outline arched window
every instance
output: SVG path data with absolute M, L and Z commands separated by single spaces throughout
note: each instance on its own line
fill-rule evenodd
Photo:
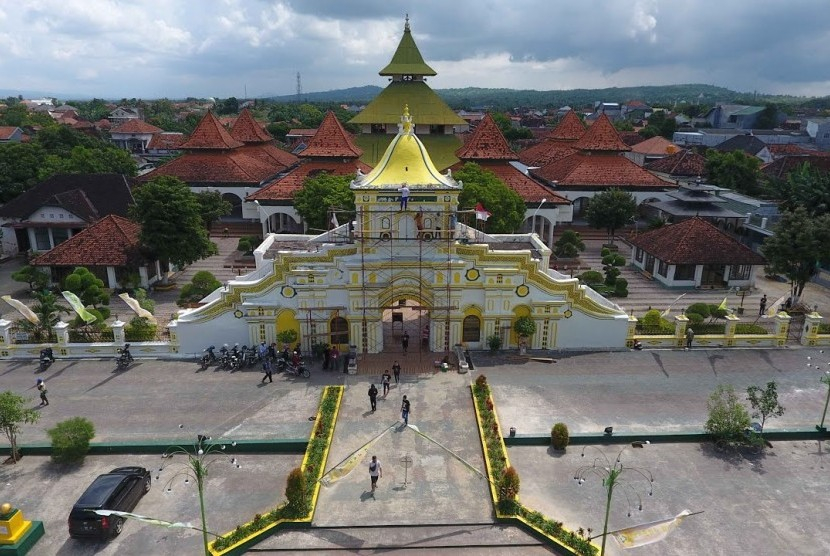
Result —
M 481 321 L 479 317 L 474 315 L 469 315 L 464 318 L 463 322 L 462 341 L 465 342 L 481 342 Z
M 348 321 L 342 317 L 336 317 L 330 320 L 330 342 L 332 345 L 349 344 Z

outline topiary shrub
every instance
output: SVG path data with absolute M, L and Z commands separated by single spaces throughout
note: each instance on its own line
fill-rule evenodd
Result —
M 704 319 L 710 317 L 710 306 L 706 303 L 701 302 L 699 303 L 695 303 L 687 307 L 685 312 L 687 317 L 688 317 L 690 313 L 695 313 L 701 315 Z
M 613 266 L 625 266 L 626 263 L 624 255 L 616 254 L 614 256 L 613 263 L 612 261 Z
M 640 323 L 645 326 L 660 326 L 662 321 L 661 312 L 656 309 L 652 309 L 647 311 L 640 320 Z
M 485 375 L 481 374 L 476 378 L 475 383 L 477 387 L 482 388 L 487 385 L 487 379 Z
M 505 469 L 500 479 L 498 487 L 499 497 L 502 500 L 515 500 L 518 495 L 520 488 L 520 479 L 518 473 L 514 467 L 510 466 Z
M 183 286 L 177 301 L 178 306 L 184 306 L 192 303 L 196 303 L 223 285 L 218 281 L 213 274 L 207 271 L 199 271 L 193 277 L 190 283 Z
M 617 279 L 621 272 L 618 268 L 611 266 L 606 270 L 604 283 L 609 286 L 614 286 Z
M 554 255 L 559 258 L 574 258 L 578 256 L 580 252 L 584 250 L 585 246 L 578 233 L 571 230 L 566 230 L 558 240 L 554 244 Z
M 530 316 L 524 316 L 517 318 L 513 325 L 513 329 L 516 333 L 518 335 L 523 338 L 529 337 L 535 334 L 537 327 L 535 322 Z
M 565 450 L 569 442 L 569 432 L 567 426 L 561 422 L 554 425 L 551 430 L 551 444 L 554 449 L 559 450 Z
M 716 318 L 721 319 L 725 318 L 728 313 L 729 313 L 728 309 L 719 308 L 721 306 L 714 304 L 709 304 L 709 309 L 711 318 Z
M 598 271 L 587 271 L 577 277 L 583 284 L 590 285 L 599 284 L 603 283 L 603 275 Z
M 251 253 L 253 250 L 251 239 L 247 237 L 241 237 L 238 241 L 237 250 L 245 254 Z
M 611 254 L 611 250 L 606 247 L 603 247 L 601 250 L 600 254 L 603 259 L 609 255 Z
M 288 329 L 282 331 L 277 334 L 276 338 L 278 342 L 285 346 L 293 344 L 298 340 L 298 332 L 293 329 Z
M 125 339 L 127 341 L 132 342 L 153 341 L 156 337 L 157 325 L 153 323 L 145 317 L 136 316 L 124 327 Z
M 614 262 L 615 255 L 610 253 L 602 257 L 602 263 L 604 266 L 608 266 L 613 265 L 613 260 Z
M 487 337 L 487 344 L 491 353 L 494 353 L 499 351 L 502 345 L 502 338 L 498 335 L 495 334 Z
M 627 290 L 628 283 L 626 279 L 618 277 L 614 285 L 614 295 L 618 297 L 628 297 L 628 288 Z
M 705 319 L 704 318 L 704 317 L 697 313 L 687 313 L 687 317 L 691 325 L 698 325 L 703 323 Z
M 54 463 L 64 464 L 82 462 L 88 452 L 90 440 L 96 435 L 93 423 L 84 417 L 75 417 L 59 423 L 47 431 L 52 443 L 52 449 L 51 458 Z
M 305 493 L 306 489 L 306 483 L 304 475 L 300 467 L 295 467 L 289 474 L 286 481 L 286 486 L 285 493 L 287 500 L 287 508 L 292 516 L 304 516 L 308 511 Z

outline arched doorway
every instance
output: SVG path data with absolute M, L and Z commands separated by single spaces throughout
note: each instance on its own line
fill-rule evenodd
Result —
M 329 345 L 338 347 L 341 352 L 349 347 L 349 327 L 348 322 L 345 318 L 337 316 L 331 319 L 329 325 Z
M 223 193 L 221 198 L 231 204 L 232 208 L 231 213 L 224 218 L 235 218 L 242 219 L 242 199 L 238 196 L 232 193 Z
M 407 339 L 406 354 L 429 351 L 431 334 L 430 311 L 417 300 L 408 296 L 398 297 L 392 304 L 385 306 L 382 312 L 383 342 L 383 353 L 404 354 L 404 338 Z

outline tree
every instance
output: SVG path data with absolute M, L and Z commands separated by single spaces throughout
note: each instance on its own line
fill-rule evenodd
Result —
M 704 427 L 705 431 L 712 436 L 715 441 L 733 444 L 742 442 L 744 438 L 744 431 L 750 424 L 750 418 L 747 409 L 740 403 L 732 385 L 720 384 L 710 396 L 707 404 L 709 415 Z
M 537 328 L 534 320 L 528 316 L 522 316 L 517 318 L 513 325 L 514 331 L 523 339 L 535 334 Z
M 773 235 L 766 238 L 760 250 L 767 260 L 767 265 L 773 272 L 782 273 L 790 279 L 793 301 L 800 299 L 806 284 L 819 271 L 819 265 L 830 263 L 830 213 L 815 217 L 810 217 L 807 208 L 799 207 L 794 210 L 783 212 L 781 220 L 773 229 Z
M 183 306 L 192 303 L 196 303 L 223 285 L 217 280 L 213 274 L 208 271 L 199 271 L 193 277 L 190 283 L 182 287 L 177 304 Z
M 786 179 L 782 181 L 777 181 L 770 186 L 770 192 L 777 198 L 782 200 L 780 210 L 793 210 L 799 207 L 804 207 L 807 211 L 809 216 L 819 216 L 830 212 L 830 174 L 820 171 L 809 164 L 805 162 L 797 169 L 787 174 Z
M 777 385 L 775 381 L 769 381 L 764 389 L 754 385 L 747 388 L 747 399 L 750 403 L 753 412 L 752 417 L 761 419 L 760 425 L 762 433 L 767 417 L 779 417 L 784 414 L 785 408 L 781 406 L 778 400 Z
M 217 103 L 216 108 L 216 112 L 220 115 L 237 114 L 239 111 L 239 100 L 235 97 L 230 97 L 222 101 Z
M 598 193 L 590 199 L 586 212 L 586 219 L 591 226 L 596 229 L 605 228 L 608 234 L 609 244 L 614 245 L 615 231 L 625 226 L 636 215 L 637 202 L 633 195 L 620 189 L 612 189 Z
M 197 200 L 201 208 L 203 222 L 206 229 L 210 228 L 211 224 L 223 216 L 230 214 L 233 208 L 230 202 L 223 199 L 221 193 L 216 190 L 210 191 L 204 190 L 196 193 Z
M 109 305 L 110 299 L 110 295 L 106 290 L 104 282 L 85 267 L 76 267 L 64 280 L 64 288 L 69 291 L 77 295 L 81 302 L 86 306 L 90 305 L 95 308 L 100 305 Z
M 666 116 L 666 111 L 656 111 L 648 118 L 646 127 L 640 130 L 639 134 L 647 139 L 658 135 L 670 140 L 673 138 L 673 134 L 677 129 L 677 124 L 674 118 Z
M 460 169 L 453 173 L 453 177 L 463 184 L 463 189 L 459 196 L 459 210 L 473 210 L 479 202 L 492 214 L 486 222 L 486 230 L 491 233 L 513 233 L 520 227 L 524 220 L 526 209 L 525 201 L 492 172 L 484 169 L 477 164 L 468 162 Z
M 774 103 L 768 103 L 758 116 L 754 128 L 759 129 L 772 129 L 776 127 L 778 123 L 778 117 L 779 107 Z
M 35 343 L 44 342 L 50 342 L 54 341 L 53 327 L 59 322 L 61 313 L 69 313 L 69 310 L 64 306 L 59 304 L 56 295 L 49 291 L 44 290 L 40 292 L 35 293 L 36 303 L 32 305 L 31 309 L 39 319 L 39 323 L 33 323 L 25 319 L 18 320 L 21 329 L 33 335 L 32 339 Z
M 760 160 L 739 150 L 728 152 L 720 152 L 714 149 L 709 149 L 706 154 L 706 169 L 711 182 L 722 187 L 728 188 L 750 196 L 760 193 Z
M 347 212 L 350 219 L 355 210 L 354 192 L 349 187 L 355 175 L 336 175 L 322 172 L 319 174 L 305 179 L 302 188 L 296 191 L 294 195 L 294 208 L 305 221 L 308 228 L 320 231 L 330 228 L 328 210 L 332 208 Z M 342 223 L 345 220 L 342 215 L 338 215 L 338 221 Z
M 54 463 L 64 464 L 82 462 L 88 452 L 90 440 L 95 436 L 95 429 L 93 423 L 84 417 L 74 417 L 58 423 L 53 428 L 46 430 L 52 442 L 52 453 L 51 458 Z
M 45 289 L 48 285 L 50 281 L 50 275 L 37 267 L 27 265 L 22 267 L 18 270 L 12 273 L 11 278 L 16 281 L 27 283 L 31 291 L 39 291 Z
M 585 249 L 585 244 L 581 239 L 579 233 L 571 230 L 565 230 L 560 237 L 554 244 L 554 253 L 556 257 L 563 258 L 574 258 L 578 256 L 580 252 Z
M 40 416 L 39 412 L 34 409 L 27 409 L 22 406 L 31 402 L 31 398 L 25 398 L 11 391 L 6 391 L 0 394 L 0 429 L 2 429 L 10 443 L 10 459 L 14 464 L 21 458 L 17 446 L 17 436 L 20 431 L 20 425 L 25 424 L 33 424 L 37 422 Z
M 130 217 L 141 224 L 140 242 L 162 261 L 172 263 L 181 268 L 216 252 L 216 247 L 210 241 L 202 220 L 201 207 L 195 194 L 191 192 L 186 184 L 178 178 L 170 176 L 160 176 L 142 185 L 134 191 L 135 204 L 130 209 Z
M 129 153 L 125 150 L 111 146 L 99 148 L 93 148 L 81 146 L 77 146 L 72 148 L 68 156 L 63 156 L 52 154 L 46 156 L 38 175 L 41 180 L 56 174 L 116 173 L 134 177 L 137 172 L 137 166 Z
M 0 202 L 4 203 L 16 197 L 21 193 L 27 190 L 38 182 L 38 173 L 48 153 L 39 144 L 31 143 L 8 143 L 0 145 Z

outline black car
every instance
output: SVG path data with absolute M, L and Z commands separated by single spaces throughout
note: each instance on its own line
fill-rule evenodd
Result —
M 97 477 L 76 502 L 68 518 L 69 535 L 74 538 L 89 537 L 107 539 L 117 536 L 122 531 L 124 519 L 116 516 L 103 516 L 96 514 L 95 510 L 105 509 L 129 512 L 133 510 L 141 498 L 151 489 L 151 476 L 149 471 L 142 467 L 120 467 Z

